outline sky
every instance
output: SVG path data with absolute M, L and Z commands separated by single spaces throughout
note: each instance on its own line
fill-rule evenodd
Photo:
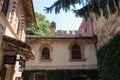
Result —
M 78 17 L 78 19 L 72 11 L 69 12 L 69 10 L 67 13 L 61 10 L 61 12 L 60 13 L 56 15 L 54 12 L 54 11 L 51 13 L 47 13 L 43 10 L 46 9 L 43 7 L 48 7 L 53 4 L 56 0 L 33 0 L 34 11 L 37 12 L 41 13 L 47 17 L 45 18 L 51 22 L 54 21 L 56 22 L 56 29 L 59 30 L 68 30 L 66 31 L 71 30 L 78 30 L 79 27 L 82 20 L 83 19 Z

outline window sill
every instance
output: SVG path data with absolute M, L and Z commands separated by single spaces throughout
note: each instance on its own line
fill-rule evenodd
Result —
M 51 59 L 40 59 L 41 62 L 51 62 L 53 60 Z
M 68 61 L 73 62 L 77 62 L 82 61 L 86 61 L 86 59 L 71 59 Z

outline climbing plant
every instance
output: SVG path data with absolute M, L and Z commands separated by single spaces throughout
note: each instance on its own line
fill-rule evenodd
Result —
M 120 32 L 118 33 L 112 38 L 103 46 L 97 50 L 98 63 L 99 73 L 101 79 L 99 80 L 120 80 Z
M 42 74 L 40 73 L 47 75 L 47 80 L 71 80 L 69 79 L 73 76 L 77 76 L 81 75 L 84 76 L 82 75 L 88 76 L 86 77 L 90 79 L 88 80 L 98 80 L 98 73 L 97 69 L 93 70 L 24 70 L 22 75 L 24 79 L 24 80 L 28 80 L 31 74 L 35 73 L 39 73 Z

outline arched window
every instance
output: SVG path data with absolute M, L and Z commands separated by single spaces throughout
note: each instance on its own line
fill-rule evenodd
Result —
M 42 52 L 42 56 L 41 56 L 43 60 L 47 60 L 50 59 L 50 50 L 46 47 L 44 48 L 43 48 Z
M 72 46 L 72 59 L 81 59 L 81 50 L 79 45 L 75 44 Z
M 48 61 L 52 61 L 52 58 L 53 54 L 52 56 L 53 50 L 52 46 L 47 43 L 46 43 L 42 45 L 41 45 L 39 49 L 40 53 L 40 61 L 44 61 L 42 62 L 46 61 L 44 62 Z

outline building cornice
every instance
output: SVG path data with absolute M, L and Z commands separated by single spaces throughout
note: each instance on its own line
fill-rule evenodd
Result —
M 82 70 L 86 69 L 84 70 L 89 69 L 97 69 L 97 64 L 90 64 L 86 65 L 63 65 L 49 66 L 31 66 L 33 65 L 29 66 L 31 65 L 27 66 L 27 64 L 25 69 L 28 70 L 50 70 L 63 69 L 61 70 L 65 69 L 69 69 L 70 70 L 71 69 L 73 70 L 78 69 L 82 69 Z
M 27 35 L 26 40 L 27 43 L 32 42 L 46 41 L 57 41 L 61 40 L 59 41 L 65 40 L 63 41 L 68 40 L 75 40 L 73 41 L 78 40 L 82 42 L 84 41 L 84 43 L 96 43 L 97 41 L 97 37 L 95 36 L 90 37 L 86 37 L 72 36 L 44 36 L 46 37 L 41 36 L 31 35 Z

